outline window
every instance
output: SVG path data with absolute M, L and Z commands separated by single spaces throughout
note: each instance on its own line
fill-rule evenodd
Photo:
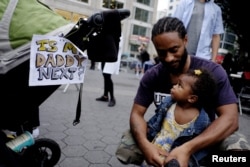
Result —
M 149 11 L 139 8 L 136 8 L 135 11 L 135 19 L 138 20 L 146 22 L 148 22 L 149 15 Z
M 131 49 L 129 49 L 133 52 L 138 52 L 138 49 L 140 45 L 135 44 L 131 44 Z
M 151 0 L 137 0 L 138 3 L 140 3 L 150 6 L 150 4 Z
M 146 36 L 146 34 L 147 28 L 145 27 L 140 26 L 136 25 L 134 25 L 133 30 L 133 34 L 136 35 L 142 36 Z
M 112 9 L 116 9 L 123 8 L 123 6 L 124 4 L 120 2 L 118 2 L 114 0 L 103 0 L 103 5 L 101 5 L 105 8 Z

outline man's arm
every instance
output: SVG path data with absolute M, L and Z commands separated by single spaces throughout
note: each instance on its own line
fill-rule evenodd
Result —
M 212 43 L 211 48 L 212 46 L 212 51 L 211 60 L 214 62 L 216 62 L 216 56 L 218 55 L 218 51 L 220 46 L 220 34 L 214 34 L 212 38 Z
M 134 104 L 132 108 L 131 114 L 130 117 L 130 128 L 133 135 L 137 142 L 138 141 L 139 148 L 143 148 L 144 144 L 142 143 L 147 142 L 146 132 L 147 134 L 147 124 L 144 118 L 144 114 L 145 114 L 147 109 L 144 107 L 140 105 L 136 104 Z
M 199 150 L 204 149 L 204 148 L 215 144 L 221 141 L 226 138 L 238 129 L 238 109 L 237 104 L 227 104 L 229 105 L 224 105 L 217 108 L 218 118 L 216 118 L 206 130 L 202 133 L 193 139 L 185 143 L 181 146 L 177 148 L 170 152 L 169 156 L 166 160 L 165 162 L 167 162 L 171 159 L 176 158 L 179 162 L 181 165 L 179 166 L 187 166 L 189 158 L 191 155 Z
M 217 53 L 218 55 L 218 50 L 220 46 L 220 34 L 223 34 L 224 32 L 224 30 L 223 21 L 221 8 L 217 5 L 215 6 L 217 6 L 216 15 L 215 26 L 210 28 L 213 30 L 212 34 L 213 34 L 211 43 L 212 51 L 211 59 L 214 63 L 216 59 L 216 57 Z M 214 3 L 213 1 L 212 3 Z
M 151 143 L 147 138 L 147 123 L 144 118 L 144 114 L 146 113 L 147 108 L 144 107 L 138 104 L 134 104 L 132 108 L 131 114 L 130 117 L 130 128 L 134 138 L 140 149 L 145 157 L 146 160 L 150 165 L 157 166 L 155 167 L 160 166 L 159 167 L 163 165 L 163 158 L 161 157 L 165 157 L 168 155 L 165 151 L 160 149 L 156 146 Z

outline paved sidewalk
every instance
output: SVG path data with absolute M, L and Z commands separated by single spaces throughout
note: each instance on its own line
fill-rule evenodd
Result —
M 94 99 L 103 95 L 103 78 L 101 72 L 97 70 L 87 70 L 85 76 L 85 80 L 83 88 L 81 123 L 75 126 L 72 125 L 75 116 L 78 94 L 78 90 L 74 85 L 70 85 L 66 92 L 63 92 L 65 85 L 62 86 L 43 103 L 40 107 L 40 120 L 41 124 L 40 129 L 40 137 L 45 137 L 55 140 L 60 145 L 62 152 L 61 158 L 56 167 L 122 167 L 126 166 L 131 167 L 134 165 L 123 165 L 115 158 L 115 151 L 120 140 L 121 135 L 129 126 L 129 120 L 130 110 L 132 106 L 134 96 L 136 92 L 139 83 L 139 79 L 130 71 L 126 72 L 122 72 L 118 75 L 113 75 L 112 77 L 114 84 L 114 92 L 117 103 L 115 107 L 108 107 L 106 102 L 98 102 Z M 250 115 L 243 114 L 240 118 L 240 131 L 247 136 L 249 144 L 250 142 L 250 132 L 248 128 L 250 124 Z M 152 105 L 149 109 L 153 112 L 147 113 L 146 117 L 150 117 L 153 113 L 154 109 Z

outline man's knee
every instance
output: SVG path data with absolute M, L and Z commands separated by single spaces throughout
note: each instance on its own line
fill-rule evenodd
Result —
M 123 133 L 123 134 L 119 145 L 116 151 L 116 156 L 118 160 L 124 164 L 130 164 L 141 165 L 144 159 L 144 157 L 142 153 L 138 147 L 129 129 Z
M 224 139 L 220 145 L 220 150 L 224 151 L 229 150 L 250 150 L 250 146 L 244 135 L 238 132 L 234 132 L 233 134 L 228 137 L 225 140 Z

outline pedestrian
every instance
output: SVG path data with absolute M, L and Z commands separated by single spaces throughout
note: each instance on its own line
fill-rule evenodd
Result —
M 222 14 L 220 7 L 214 3 L 214 0 L 181 0 L 178 5 L 175 12 L 174 12 L 173 16 L 178 18 L 183 21 L 186 28 L 188 37 L 187 50 L 189 55 L 198 56 L 209 60 L 216 61 L 216 57 L 218 54 L 218 50 L 220 46 L 220 34 L 224 33 L 224 29 L 223 25 Z
M 223 62 L 221 64 L 224 69 L 225 69 L 227 74 L 230 75 L 233 62 L 233 54 L 229 53 L 227 53 L 224 57 Z
M 146 44 L 144 43 L 143 42 L 139 48 L 138 47 L 139 54 L 140 60 L 141 58 L 141 64 L 142 62 L 141 66 L 143 67 L 145 62 L 150 60 L 150 56 L 146 48 Z
M 139 58 L 141 62 L 140 66 L 139 64 L 138 66 L 136 74 L 136 76 L 140 78 L 141 77 L 140 74 L 143 74 L 143 69 L 145 66 L 144 64 L 150 60 L 150 56 L 146 48 L 146 44 L 144 43 L 143 43 L 138 47 L 139 57 Z
M 138 57 L 138 61 L 135 62 L 135 71 L 136 77 L 140 78 L 140 75 L 142 71 L 142 67 L 141 64 L 142 66 L 141 59 L 140 61 Z
M 120 41 L 118 51 L 118 57 L 116 62 L 100 62 L 102 73 L 104 80 L 104 91 L 102 96 L 98 98 L 96 98 L 96 101 L 99 101 L 108 102 L 108 106 L 111 107 L 115 106 L 116 104 L 116 100 L 114 96 L 114 84 L 112 80 L 112 74 L 117 74 L 118 76 L 120 69 L 120 64 L 121 58 L 122 52 L 121 54 L 122 49 L 121 48 L 123 44 L 122 36 L 121 38 L 120 36 Z
M 249 150 L 250 146 L 245 142 L 238 143 L 241 135 L 237 132 L 238 126 L 238 112 L 237 99 L 231 86 L 226 73 L 222 66 L 211 61 L 203 59 L 198 56 L 191 56 L 187 53 L 186 46 L 188 41 L 186 29 L 182 21 L 174 17 L 163 17 L 157 21 L 153 28 L 151 37 L 159 57 L 160 63 L 148 70 L 141 79 L 137 93 L 134 99 L 134 103 L 131 110 L 130 119 L 130 130 L 147 163 L 154 166 L 163 166 L 173 159 L 176 159 L 181 166 L 188 166 L 188 162 L 191 156 L 198 151 L 213 146 L 220 145 L 220 148 L 224 150 L 240 150 L 244 149 Z M 147 123 L 144 117 L 148 108 L 153 102 L 157 106 L 161 103 L 163 99 L 171 93 L 172 86 L 178 83 L 181 75 L 189 70 L 199 69 L 202 68 L 209 72 L 215 80 L 217 88 L 215 93 L 215 97 L 207 101 L 211 105 L 208 107 L 204 107 L 212 123 L 201 134 L 181 145 L 175 148 L 168 153 L 159 152 L 159 149 L 147 139 Z M 167 157 L 166 158 L 163 163 L 162 159 L 162 155 Z
M 110 107 L 111 107 L 115 106 L 116 102 L 114 95 L 114 86 L 111 76 L 113 74 L 103 72 L 105 64 L 105 62 L 102 62 L 101 65 L 102 73 L 104 80 L 104 92 L 102 96 L 98 98 L 95 99 L 98 101 L 109 102 L 108 105 Z M 110 95 L 110 99 L 109 97 Z
M 156 64 L 154 64 L 155 62 L 154 61 L 150 59 L 150 60 L 144 62 L 142 69 L 142 74 L 143 74 L 149 69 Z

